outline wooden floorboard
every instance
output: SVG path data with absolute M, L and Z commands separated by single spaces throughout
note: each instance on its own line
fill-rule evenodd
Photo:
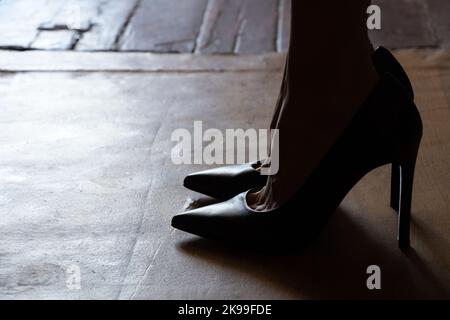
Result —
M 85 51 L 101 51 L 116 50 L 123 29 L 129 21 L 134 13 L 140 0 L 129 0 L 125 1 L 121 0 L 110 0 L 106 2 L 102 2 L 102 4 L 99 8 L 99 14 L 95 15 L 91 20 L 92 28 L 89 32 L 83 33 L 82 37 L 78 43 L 75 49 Z
M 59 5 L 57 2 L 48 0 L 36 0 L 32 2 L 25 0 L 5 0 L 0 2 L 0 48 L 9 48 L 28 49 L 38 34 L 38 29 L 42 22 L 51 19 L 58 9 Z
M 44 0 L 2 0 L 0 4 L 0 49 L 26 50 L 30 49 L 49 50 L 107 51 L 138 51 L 212 54 L 285 52 L 288 48 L 290 31 L 290 0 L 133 0 L 88 0 L 66 1 Z M 446 0 L 374 0 L 373 4 L 379 5 L 381 9 L 382 29 L 370 31 L 370 36 L 375 46 L 380 45 L 392 48 L 429 47 L 450 47 L 450 2 Z
M 243 4 L 240 28 L 237 38 L 235 52 L 238 53 L 255 53 L 276 51 L 277 28 L 278 22 L 278 0 L 268 0 L 264 1 L 256 0 L 246 0 Z
M 200 31 L 204 13 L 208 2 L 207 0 L 143 0 L 140 5 L 138 10 L 131 20 L 120 42 L 120 50 L 129 51 L 177 52 L 185 53 L 194 51 L 197 37 Z
M 55 30 L 53 31 L 40 31 L 31 46 L 31 48 L 41 50 L 72 50 L 79 38 L 79 34 L 72 30 Z
M 279 52 L 287 52 L 289 45 L 290 34 L 291 28 L 291 0 L 280 0 L 278 15 L 278 19 L 277 50 Z
M 438 40 L 439 45 L 445 48 L 450 48 L 450 1 L 446 0 L 427 0 L 427 2 L 430 14 L 430 22 Z
M 371 3 L 378 5 L 381 9 L 381 30 L 374 30 L 369 32 L 372 41 L 375 46 L 382 45 L 386 47 L 393 48 L 424 47 L 435 47 L 438 43 L 436 38 L 432 30 L 430 22 L 430 18 L 427 5 L 423 0 L 375 0 Z
M 234 52 L 241 21 L 240 16 L 245 1 L 239 0 L 210 0 L 207 10 L 206 10 L 202 27 L 197 44 L 197 52 L 202 53 L 230 53 Z

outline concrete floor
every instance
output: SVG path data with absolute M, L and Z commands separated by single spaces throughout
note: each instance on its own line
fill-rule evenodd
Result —
M 271 114 L 280 83 L 283 55 L 228 57 L 187 56 L 183 55 L 156 56 L 147 54 L 4 52 L 0 54 L 0 103 L 2 114 L 0 123 L 0 299 L 195 299 L 199 298 L 226 299 L 403 298 L 450 298 L 449 218 L 448 214 L 449 158 L 448 101 L 445 96 L 427 97 L 427 87 L 418 87 L 418 99 L 422 106 L 427 127 L 435 128 L 425 140 L 419 168 L 413 232 L 413 249 L 406 255 L 396 248 L 396 217 L 388 206 L 388 169 L 381 168 L 373 172 L 352 191 L 316 244 L 302 255 L 269 256 L 250 252 L 235 251 L 174 230 L 170 226 L 170 218 L 198 196 L 182 188 L 181 181 L 185 174 L 205 167 L 199 166 L 175 166 L 170 161 L 171 133 L 178 128 L 192 129 L 193 120 L 203 120 L 206 128 L 265 128 Z M 420 55 L 417 61 L 407 65 L 417 81 L 426 77 L 428 85 L 434 85 L 438 78 Z M 382 268 L 383 290 L 370 292 L 366 287 L 366 267 L 375 263 Z M 74 269 L 80 271 L 81 288 L 77 289 L 67 285 Z

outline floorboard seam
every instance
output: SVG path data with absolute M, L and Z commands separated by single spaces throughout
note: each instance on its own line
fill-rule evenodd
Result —
M 119 30 L 115 39 L 113 43 L 112 48 L 118 51 L 120 50 L 120 43 L 132 19 L 138 10 L 141 5 L 143 0 L 136 0 L 136 2 L 134 6 L 125 20 L 124 24 L 122 26 Z

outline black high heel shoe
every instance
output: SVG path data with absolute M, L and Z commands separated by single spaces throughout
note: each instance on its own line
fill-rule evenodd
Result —
M 211 169 L 191 174 L 185 177 L 183 184 L 186 188 L 220 200 L 227 200 L 242 192 L 246 191 L 253 188 L 260 188 L 264 186 L 267 180 L 267 176 L 260 175 L 259 169 L 263 161 L 257 161 L 257 162 L 238 165 L 233 165 Z M 414 99 L 414 92 L 410 81 L 406 73 L 400 64 L 388 49 L 379 46 L 372 55 L 373 63 L 379 74 L 390 73 L 397 78 L 412 99 Z M 398 165 L 393 166 L 393 180 L 397 185 L 399 181 L 399 174 Z M 397 201 L 398 195 L 393 193 L 392 207 L 398 209 Z
M 401 84 L 389 74 L 385 74 L 369 97 L 356 114 L 350 124 L 316 169 L 290 200 L 279 208 L 268 212 L 259 212 L 252 209 L 247 205 L 247 193 L 243 193 L 227 201 L 180 214 L 172 218 L 172 227 L 204 237 L 244 245 L 295 247 L 307 245 L 320 233 L 332 214 L 353 186 L 369 172 L 382 165 L 391 164 L 400 168 L 400 180 L 393 182 L 393 201 L 399 204 L 399 218 L 398 241 L 401 248 L 409 248 L 409 230 L 414 171 L 422 134 L 422 123 L 420 115 L 414 103 Z

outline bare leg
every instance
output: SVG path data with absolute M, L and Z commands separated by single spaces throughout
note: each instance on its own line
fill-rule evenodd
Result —
M 267 210 L 278 206 L 290 198 L 305 181 L 338 138 L 378 81 L 378 76 L 372 64 L 371 55 L 366 25 L 366 8 L 370 4 L 369 0 L 347 0 L 328 2 L 320 2 L 305 0 L 294 0 L 292 4 L 292 30 L 287 64 L 285 93 L 282 97 L 276 127 L 280 132 L 280 168 L 278 174 L 269 178 L 265 188 L 250 198 L 250 205 L 260 210 Z
M 287 60 L 286 63 L 280 91 L 276 105 L 275 109 L 270 125 L 270 129 L 276 129 L 278 122 L 279 117 L 282 107 L 287 91 Z

